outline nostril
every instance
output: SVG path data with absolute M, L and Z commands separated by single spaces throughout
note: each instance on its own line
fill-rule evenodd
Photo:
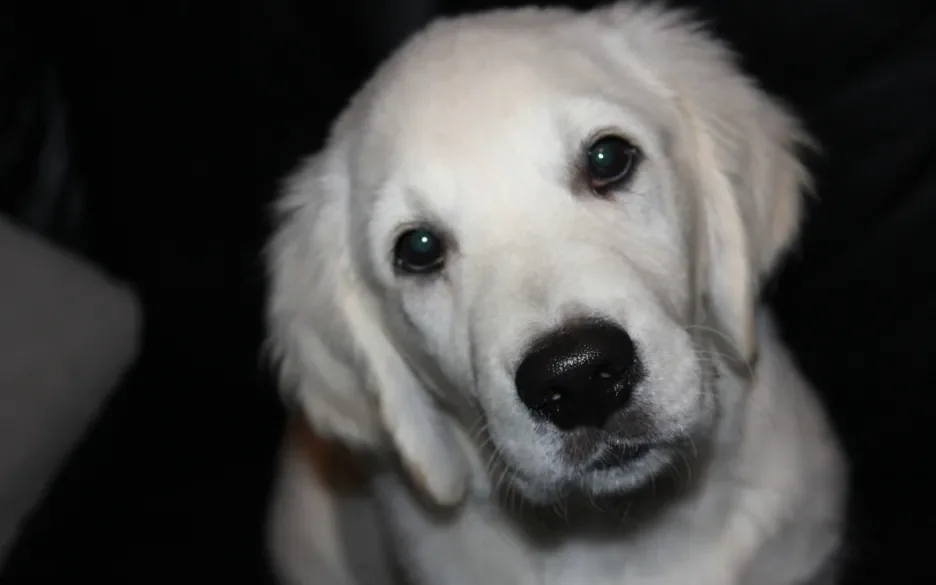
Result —
M 568 388 L 557 386 L 553 386 L 544 396 L 544 400 L 538 405 L 540 409 L 549 408 L 556 408 L 562 405 L 563 402 L 568 398 L 570 393 Z
M 565 386 L 555 386 L 550 388 L 548 392 L 544 393 L 542 401 L 526 404 L 534 413 L 540 417 L 550 421 L 561 428 L 571 428 L 576 425 L 569 423 L 570 415 L 578 409 L 580 401 L 576 401 L 576 395 L 573 390 Z
M 626 367 L 616 366 L 608 362 L 600 364 L 596 369 L 592 379 L 609 380 L 615 379 L 620 377 L 626 372 Z
M 597 369 L 595 374 L 592 378 L 605 379 L 603 380 L 609 379 L 613 377 L 613 375 L 606 366 L 602 366 Z

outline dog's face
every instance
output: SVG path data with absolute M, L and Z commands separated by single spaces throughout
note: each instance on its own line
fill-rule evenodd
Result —
M 421 485 L 442 504 L 459 499 L 473 460 L 496 465 L 511 486 L 532 501 L 549 502 L 574 489 L 594 496 L 634 489 L 663 468 L 684 445 L 711 433 L 718 418 L 718 397 L 711 382 L 712 352 L 700 331 L 717 331 L 740 363 L 755 355 L 752 310 L 758 281 L 790 239 L 798 218 L 799 190 L 805 174 L 790 150 L 798 138 L 796 125 L 734 69 L 726 52 L 703 34 L 666 12 L 622 6 L 586 15 L 562 11 L 502 12 L 437 24 L 409 43 L 359 94 L 337 124 L 328 146 L 294 176 L 283 204 L 285 215 L 272 244 L 271 334 L 287 381 L 297 384 L 306 413 L 320 431 L 371 446 L 392 442 Z

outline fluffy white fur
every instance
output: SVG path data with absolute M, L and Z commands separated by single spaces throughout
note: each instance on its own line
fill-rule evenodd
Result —
M 286 447 L 270 520 L 270 550 L 285 584 L 390 583 L 386 558 L 393 558 L 414 585 L 544 584 L 635 585 L 785 585 L 830 582 L 842 525 L 845 465 L 823 411 L 756 302 L 760 285 L 795 236 L 807 174 L 794 152 L 807 141 L 797 122 L 742 74 L 727 50 L 682 13 L 624 3 L 585 13 L 553 8 L 498 11 L 436 22 L 405 44 L 358 93 L 336 123 L 326 146 L 293 174 L 279 205 L 279 223 L 270 247 L 270 332 L 287 399 L 319 432 L 367 453 L 373 476 L 369 493 L 342 497 L 319 485 L 292 448 Z M 562 456 L 570 434 L 534 418 L 517 398 L 513 371 L 534 338 L 574 317 L 601 316 L 629 332 L 648 371 L 634 395 L 653 430 L 654 449 L 636 465 L 595 471 Z M 636 175 L 626 188 L 600 198 L 582 188 L 575 169 L 590 136 L 609 130 L 630 138 L 644 154 Z M 426 221 L 447 235 L 451 246 L 442 275 L 406 278 L 394 272 L 392 250 L 401 230 Z

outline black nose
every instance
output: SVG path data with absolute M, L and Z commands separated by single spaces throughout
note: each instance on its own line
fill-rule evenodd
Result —
M 560 428 L 591 427 L 600 428 L 612 414 L 627 405 L 633 390 L 644 374 L 632 340 L 625 330 L 603 322 L 585 322 L 561 328 L 540 341 L 522 361 L 517 370 L 515 382 L 521 400 L 534 414 L 547 419 Z

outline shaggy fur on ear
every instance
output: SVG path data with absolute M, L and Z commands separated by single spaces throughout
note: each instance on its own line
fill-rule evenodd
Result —
M 686 147 L 680 155 L 692 176 L 688 183 L 698 185 L 693 213 L 695 225 L 696 282 L 714 322 L 709 324 L 723 334 L 741 361 L 747 363 L 756 356 L 754 309 L 759 288 L 797 234 L 801 218 L 803 192 L 810 187 L 809 173 L 797 155 L 801 149 L 815 147 L 806 132 L 784 107 L 742 75 L 729 49 L 707 33 L 688 12 L 665 10 L 659 7 L 619 4 L 594 14 L 615 32 L 606 36 L 607 51 L 629 56 L 628 66 L 646 76 L 646 81 L 670 96 L 687 133 L 675 142 Z M 666 30 L 666 35 L 644 28 L 649 21 Z M 667 47 L 657 46 L 665 38 Z
M 445 418 L 392 343 L 377 309 L 378 300 L 359 277 L 351 257 L 352 244 L 347 223 L 347 173 L 339 172 L 337 158 L 321 154 L 302 165 L 301 170 L 290 179 L 278 207 L 279 222 L 268 251 L 271 285 L 268 313 L 271 351 L 279 366 L 283 389 L 297 403 L 318 434 L 361 448 L 378 449 L 392 443 L 414 482 L 440 505 L 455 505 L 463 497 L 467 481 L 468 465 Z

